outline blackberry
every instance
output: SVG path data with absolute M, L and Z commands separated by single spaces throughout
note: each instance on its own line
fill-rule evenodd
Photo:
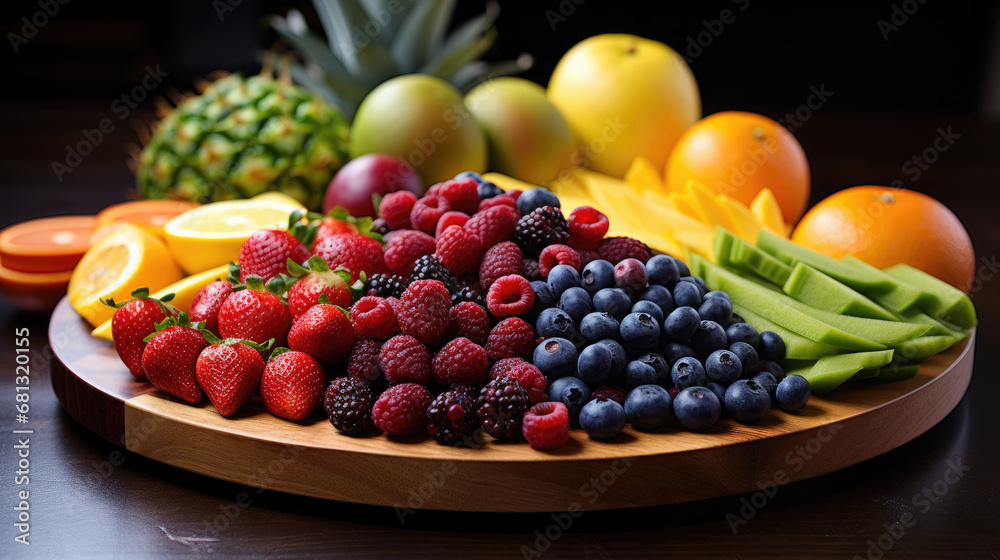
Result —
M 523 416 L 529 408 L 529 398 L 527 393 L 518 381 L 506 377 L 490 381 L 480 392 L 477 401 L 476 414 L 482 423 L 483 430 L 496 439 L 509 439 L 517 437 L 521 433 Z
M 559 208 L 551 206 L 545 206 L 535 209 L 520 218 L 516 225 L 512 239 L 522 250 L 526 256 L 537 257 L 543 248 L 553 244 L 567 244 L 569 237 L 569 225 Z
M 367 383 L 360 378 L 348 377 L 344 377 L 333 380 L 328 387 L 324 397 L 324 408 L 333 426 L 349 435 L 357 435 L 369 430 L 373 427 L 372 410 L 375 398 Z
M 407 285 L 404 279 L 400 276 L 384 274 L 374 274 L 367 279 L 364 285 L 364 295 L 384 297 L 384 298 L 393 297 L 399 298 Z
M 456 445 L 471 434 L 478 425 L 478 420 L 475 410 L 475 401 L 467 391 L 447 391 L 437 396 L 429 405 L 427 411 L 428 424 L 427 429 L 437 442 L 443 445 Z
M 457 289 L 451 296 L 452 307 L 464 302 L 471 302 L 486 308 L 486 304 L 481 291 L 477 290 L 472 286 L 465 286 Z
M 410 283 L 420 280 L 437 280 L 442 282 L 452 295 L 459 289 L 459 284 L 456 276 L 441 263 L 438 259 L 431 255 L 420 256 L 415 262 L 410 279 Z

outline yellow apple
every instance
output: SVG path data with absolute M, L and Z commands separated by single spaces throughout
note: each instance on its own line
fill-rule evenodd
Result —
M 663 168 L 673 145 L 683 132 L 701 117 L 701 107 L 698 87 L 690 68 L 679 54 L 662 43 L 627 34 L 603 34 L 586 39 L 569 50 L 556 66 L 548 86 L 548 96 L 565 117 L 581 144 L 576 163 L 616 177 L 623 177 L 635 157 L 641 156 L 652 162 L 657 169 Z

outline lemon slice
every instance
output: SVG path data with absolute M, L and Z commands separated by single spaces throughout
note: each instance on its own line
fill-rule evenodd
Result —
M 155 291 L 178 280 L 181 273 L 164 243 L 137 225 L 126 224 L 95 243 L 84 255 L 72 273 L 67 290 L 68 300 L 75 310 L 92 325 L 96 326 L 110 319 L 115 310 L 100 301 L 110 297 L 120 301 L 129 298 L 132 290 L 143 286 Z
M 195 275 L 189 276 L 152 293 L 151 298 L 160 299 L 172 292 L 175 296 L 169 303 L 180 311 L 190 313 L 194 298 L 205 286 L 217 280 L 225 279 L 228 272 L 228 265 L 223 265 Z M 112 340 L 111 318 L 93 330 L 91 336 Z
M 240 248 L 245 240 L 258 230 L 267 228 L 286 229 L 289 216 L 294 210 L 302 209 L 301 205 L 284 202 L 276 198 L 267 198 L 218 202 L 207 204 L 174 217 L 164 225 L 164 234 L 167 244 L 181 268 L 188 274 L 194 274 L 238 260 Z

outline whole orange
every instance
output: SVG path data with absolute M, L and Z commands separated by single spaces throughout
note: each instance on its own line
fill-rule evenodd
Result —
M 690 180 L 698 181 L 718 193 L 725 194 L 749 206 L 756 195 L 764 188 L 770 188 L 778 200 L 786 223 L 795 223 L 803 214 L 808 203 L 811 185 L 809 164 L 804 151 L 795 137 L 785 128 L 770 118 L 750 112 L 727 111 L 713 114 L 700 120 L 687 130 L 676 143 L 668 159 L 665 170 L 666 183 L 668 190 L 684 192 L 685 184 Z
M 878 186 L 856 186 L 834 193 L 810 209 L 793 232 L 792 239 L 796 243 L 836 258 L 849 254 L 879 268 L 906 263 L 965 291 L 970 289 L 975 271 L 975 254 L 970 236 L 956 215 L 944 205 L 930 196 L 915 191 Z

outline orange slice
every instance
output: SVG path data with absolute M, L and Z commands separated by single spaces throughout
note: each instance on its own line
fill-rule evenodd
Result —
M 90 238 L 96 227 L 97 219 L 93 216 L 60 216 L 26 221 L 9 227 L 0 232 L 0 260 L 3 266 L 11 270 L 37 273 L 70 271 L 79 261 L 90 246 Z

